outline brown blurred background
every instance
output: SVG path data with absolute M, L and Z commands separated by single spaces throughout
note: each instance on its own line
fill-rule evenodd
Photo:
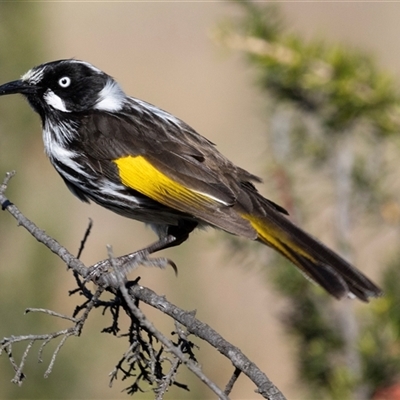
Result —
M 25 5 L 38 15 L 39 23 L 32 32 L 25 26 L 25 34 L 36 34 L 41 56 L 38 63 L 56 59 L 73 57 L 90 62 L 116 78 L 128 94 L 143 99 L 175 114 L 218 145 L 219 150 L 241 166 L 268 180 L 268 172 L 265 168 L 266 142 L 263 135 L 266 127 L 260 95 L 253 84 L 254 76 L 238 54 L 228 52 L 215 44 L 210 33 L 219 21 L 238 12 L 234 4 L 227 2 L 125 2 L 89 3 L 60 2 Z M 139 270 L 142 282 L 184 309 L 196 309 L 198 318 L 209 324 L 253 360 L 290 399 L 302 398 L 301 386 L 296 381 L 291 352 L 294 345 L 284 334 L 278 318 L 286 304 L 268 285 L 258 267 L 243 268 L 241 260 L 231 257 L 222 239 L 224 233 L 208 231 L 193 234 L 190 241 L 179 248 L 164 253 L 179 265 L 179 277 L 175 278 L 173 271 Z M 3 160 L 0 177 L 8 170 L 17 169 L 17 175 L 11 182 L 12 199 L 25 214 L 72 251 L 76 252 L 90 216 L 95 223 L 82 260 L 89 265 L 106 256 L 106 244 L 111 244 L 117 256 L 142 247 L 155 239 L 153 233 L 138 222 L 127 220 L 94 205 L 86 205 L 72 196 L 50 165 L 43 152 L 40 124 L 37 118 L 25 141 L 13 141 L 13 123 L 0 124 L 0 156 Z M 3 212 L 0 216 L 0 305 L 8 310 L 0 313 L 0 337 L 35 331 L 37 319 L 43 323 L 36 333 L 59 329 L 63 324 L 48 317 L 22 314 L 26 307 L 46 307 L 69 314 L 80 299 L 68 297 L 68 290 L 74 288 L 73 280 L 60 261 L 42 248 L 25 231 L 17 228 L 9 215 Z M 46 380 L 42 378 L 51 354 L 50 348 L 44 355 L 44 364 L 36 364 L 36 353 L 32 352 L 26 369 L 27 379 L 21 389 L 9 383 L 13 375 L 6 356 L 0 357 L 0 398 L 126 398 L 123 381 L 108 389 L 108 374 L 125 349 L 126 342 L 99 332 L 108 323 L 98 313 L 91 318 L 80 339 L 70 339 L 61 351 L 52 375 Z M 306 38 L 319 37 L 347 43 L 373 53 L 380 64 L 395 76 L 400 76 L 400 52 L 398 48 L 400 3 L 306 3 L 296 2 L 279 4 L 293 29 Z M 232 366 L 202 342 L 200 360 L 206 373 L 223 386 L 232 372 Z M 377 241 L 369 236 L 369 243 L 377 252 L 358 255 L 359 264 L 369 271 L 379 268 L 388 240 Z M 171 388 L 170 398 L 213 398 L 210 392 L 188 374 L 181 372 L 178 380 L 188 382 L 192 390 L 190 394 Z M 232 395 L 233 399 L 259 398 L 250 382 L 242 376 Z M 3 77 L 0 69 L 0 82 L 15 79 L 31 66 L 21 65 Z M 168 332 L 172 325 L 150 309 L 148 315 Z M 28 107 L 21 99 L 11 101 L 14 109 L 22 110 Z M 2 97 L 0 108 L 11 100 Z M 35 266 L 27 263 L 35 255 Z M 268 184 L 261 191 L 268 195 Z M 17 110 L 11 117 L 19 118 Z M 20 281 L 29 284 L 21 288 Z M 142 398 L 152 398 L 151 393 Z M 16 43 L 15 53 L 20 52 Z

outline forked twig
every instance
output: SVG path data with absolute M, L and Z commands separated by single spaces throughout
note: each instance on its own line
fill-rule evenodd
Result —
M 50 374 L 54 365 L 57 356 L 61 348 L 69 337 L 74 336 L 79 336 L 91 310 L 92 310 L 98 298 L 104 289 L 99 288 L 93 297 L 92 301 L 88 302 L 86 307 L 81 317 L 77 318 L 70 317 L 50 310 L 38 308 L 28 308 L 25 313 L 32 312 L 40 312 L 55 317 L 68 320 L 75 323 L 69 328 L 46 334 L 35 334 L 5 337 L 0 342 L 0 356 L 4 349 L 5 350 L 16 373 L 15 374 L 11 382 L 21 385 L 24 378 L 22 371 L 29 353 L 33 345 L 37 342 L 43 341 L 38 352 L 38 362 L 42 362 L 42 355 L 45 348 L 50 342 L 59 337 L 63 337 L 53 352 L 53 353 L 48 367 L 44 375 L 46 378 Z M 28 343 L 22 356 L 19 366 L 15 361 L 12 355 L 12 349 L 14 344 L 27 341 Z

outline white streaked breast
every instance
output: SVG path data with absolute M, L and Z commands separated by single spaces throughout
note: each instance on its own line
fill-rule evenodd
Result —
M 126 194 L 126 195 L 120 192 L 126 189 L 126 187 L 121 184 L 115 183 L 105 179 L 101 181 L 100 181 L 99 185 L 101 186 L 101 192 L 104 194 L 110 195 L 110 196 L 125 200 L 128 202 L 132 202 L 138 204 L 140 204 L 140 200 L 130 194 Z

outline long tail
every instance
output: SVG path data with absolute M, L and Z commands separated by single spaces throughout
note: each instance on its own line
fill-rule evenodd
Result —
M 249 221 L 258 234 L 258 240 L 275 249 L 299 268 L 303 273 L 321 286 L 336 298 L 354 295 L 361 300 L 367 302 L 370 297 L 377 297 L 382 295 L 382 290 L 378 287 L 362 273 L 337 254 L 320 242 L 302 230 L 280 213 L 268 207 L 263 216 L 257 216 L 246 214 L 242 216 Z

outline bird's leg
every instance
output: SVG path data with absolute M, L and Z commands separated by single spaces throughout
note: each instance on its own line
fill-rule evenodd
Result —
M 115 273 L 118 272 L 125 278 L 126 274 L 140 265 L 156 267 L 163 269 L 170 265 L 177 275 L 177 267 L 173 261 L 165 257 L 153 258 L 149 258 L 150 255 L 161 250 L 179 245 L 188 239 L 189 235 L 197 225 L 197 221 L 187 220 L 182 220 L 176 225 L 168 226 L 166 235 L 161 237 L 158 241 L 142 249 L 126 255 L 114 258 L 114 257 L 98 262 L 91 267 L 90 266 L 86 280 L 101 280 L 107 284 L 116 277 Z
M 86 279 L 87 281 L 103 277 L 106 283 L 111 278 L 116 268 L 123 276 L 140 265 L 156 267 L 164 269 L 168 266 L 171 266 L 177 274 L 177 267 L 173 261 L 165 257 L 153 258 L 149 258 L 148 256 L 154 253 L 169 247 L 172 247 L 181 243 L 183 240 L 172 235 L 168 235 L 140 250 L 118 257 L 106 259 L 99 262 L 90 267 Z

